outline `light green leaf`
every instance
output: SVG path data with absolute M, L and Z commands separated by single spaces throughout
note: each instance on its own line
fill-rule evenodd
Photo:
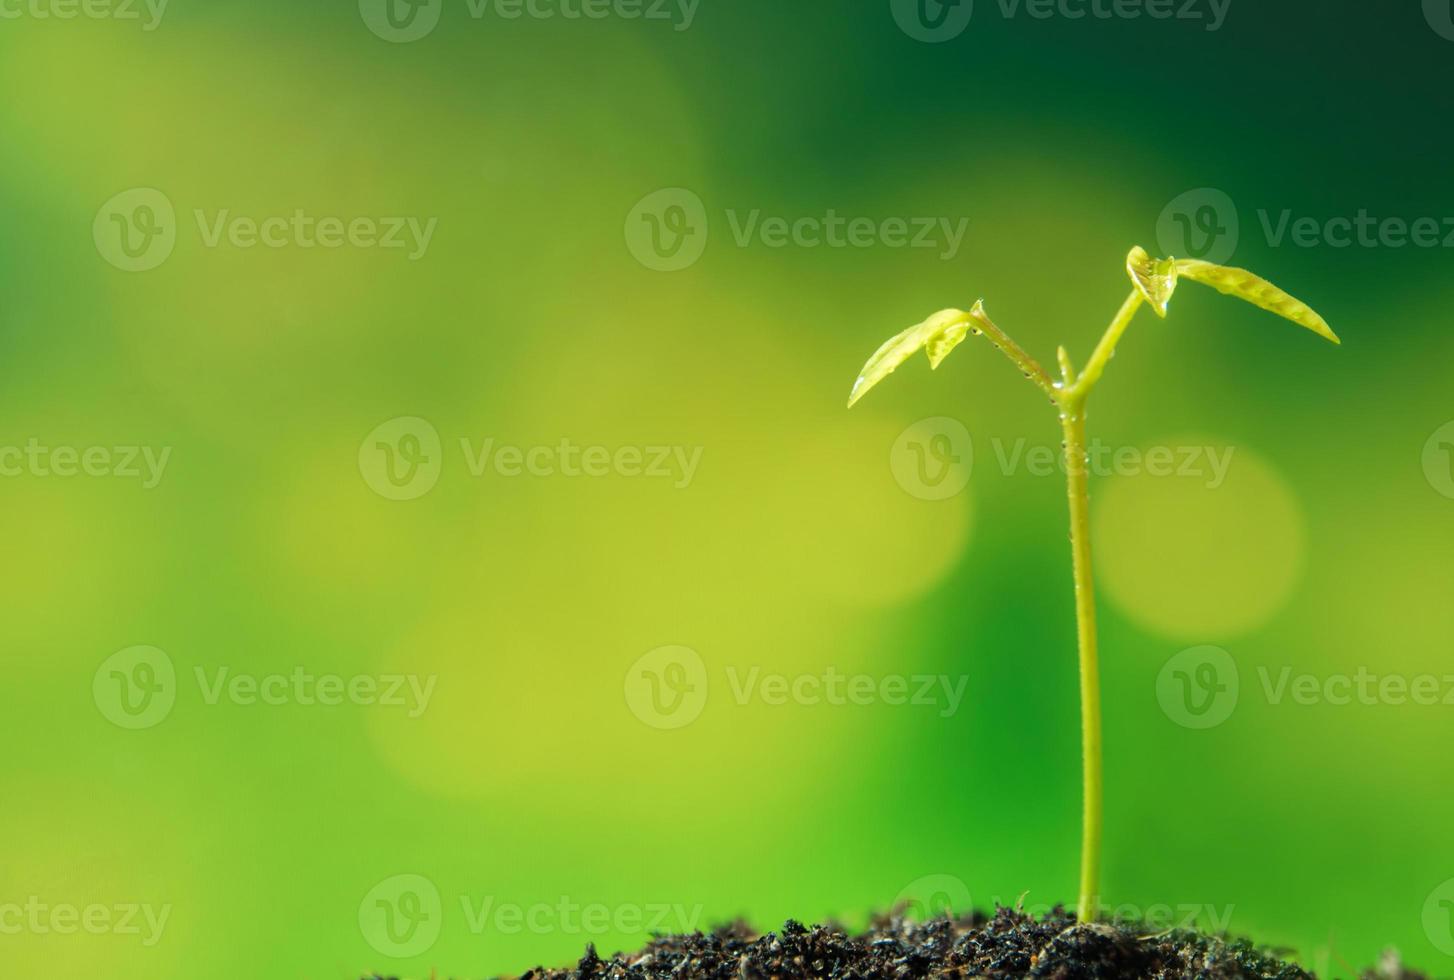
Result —
M 932 368 L 936 368 L 955 346 L 961 343 L 970 330 L 970 314 L 962 310 L 948 309 L 937 312 L 921 323 L 907 329 L 883 344 L 866 363 L 853 386 L 848 403 L 850 408 L 870 389 L 922 348 L 926 350 Z
M 1127 260 L 1127 270 L 1134 285 L 1154 311 L 1164 319 L 1167 315 L 1169 302 L 1176 288 L 1178 267 L 1174 259 L 1153 260 L 1143 248 L 1136 246 L 1130 253 Z
M 926 350 L 931 366 L 931 370 L 935 370 L 950 352 L 963 341 L 968 334 L 970 327 L 967 321 L 962 320 L 950 324 L 941 332 L 929 339 L 926 344 Z
M 1323 318 L 1308 306 L 1269 282 L 1244 269 L 1220 266 L 1198 260 L 1178 260 L 1175 264 L 1177 271 L 1186 277 L 1213 287 L 1225 294 L 1234 296 L 1305 327 L 1336 344 L 1342 343 Z

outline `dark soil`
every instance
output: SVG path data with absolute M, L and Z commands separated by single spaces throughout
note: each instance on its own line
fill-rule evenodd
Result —
M 809 928 L 790 920 L 779 933 L 758 935 L 740 925 L 705 934 L 657 938 L 639 952 L 600 959 L 592 945 L 574 968 L 555 970 L 538 968 L 523 975 L 522 980 L 745 980 L 843 978 L 857 980 L 976 977 L 1087 980 L 1103 978 L 1145 978 L 1149 980 L 1303 980 L 1314 975 L 1241 941 L 1225 940 L 1186 931 L 1147 934 L 1131 925 L 1079 924 L 1060 908 L 1039 920 L 1003 907 L 990 919 L 982 915 L 915 923 L 895 917 L 880 918 L 862 935 L 850 935 L 835 926 Z M 1392 960 L 1363 976 L 1369 980 L 1424 980 L 1422 975 L 1403 971 Z

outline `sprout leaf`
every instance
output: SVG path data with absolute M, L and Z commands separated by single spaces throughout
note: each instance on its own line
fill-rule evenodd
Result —
M 1127 260 L 1127 270 L 1134 285 L 1158 316 L 1166 318 L 1169 302 L 1176 288 L 1178 280 L 1178 264 L 1172 259 L 1153 260 L 1143 248 L 1136 246 L 1130 253 Z
M 925 349 L 932 368 L 937 368 L 954 347 L 963 341 L 970 328 L 970 314 L 958 309 L 945 309 L 934 314 L 921 323 L 907 329 L 883 344 L 865 364 L 853 386 L 848 403 L 850 408 L 870 389 L 906 361 L 921 348 Z
M 1180 274 L 1283 317 L 1308 329 L 1336 344 L 1341 343 L 1323 317 L 1306 305 L 1271 283 L 1244 269 L 1220 266 L 1198 260 L 1176 260 L 1175 268 Z

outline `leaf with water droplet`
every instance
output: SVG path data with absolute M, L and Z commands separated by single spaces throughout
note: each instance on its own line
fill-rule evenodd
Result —
M 1322 316 L 1303 303 L 1266 280 L 1244 269 L 1216 265 L 1198 260 L 1179 260 L 1175 263 L 1177 272 L 1191 279 L 1213 287 L 1221 292 L 1241 299 L 1309 329 L 1335 344 L 1341 343 Z
M 940 332 L 933 336 L 926 342 L 925 349 L 931 365 L 931 370 L 936 370 L 948 354 L 965 339 L 969 330 L 969 324 L 963 320 L 951 323 Z
M 925 349 L 932 368 L 936 369 L 948 354 L 965 339 L 970 329 L 972 314 L 956 309 L 947 309 L 937 312 L 921 323 L 907 329 L 883 344 L 866 363 L 854 384 L 848 403 L 850 408 L 870 389 L 906 361 L 921 348 Z
M 1174 259 L 1152 259 L 1144 249 L 1138 246 L 1131 250 L 1127 259 L 1127 271 L 1134 285 L 1154 311 L 1162 318 L 1167 316 L 1169 302 L 1176 288 L 1178 280 L 1178 266 Z

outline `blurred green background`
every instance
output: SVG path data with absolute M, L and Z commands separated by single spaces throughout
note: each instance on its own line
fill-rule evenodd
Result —
M 1454 973 L 1451 706 L 1273 701 L 1263 676 L 1437 675 L 1454 672 L 1454 494 L 1449 194 L 1454 47 L 1438 4 L 1231 4 L 1224 21 L 1051 15 L 951 7 L 937 43 L 915 36 L 912 7 L 705 0 L 687 8 L 538 6 L 515 19 L 456 0 L 431 8 L 174 0 L 162 15 L 52 17 L 65 0 L 29 0 L 0 19 L 0 443 L 6 684 L 0 687 L 0 961 L 13 976 L 482 977 L 639 945 L 649 926 L 863 918 L 899 899 L 1073 901 L 1080 839 L 1078 702 L 1063 484 L 998 455 L 1060 441 L 1052 408 L 985 344 L 972 338 L 935 375 L 917 358 L 850 414 L 843 405 L 857 368 L 884 339 L 936 309 L 985 299 L 997 322 L 1042 359 L 1063 342 L 1080 364 L 1126 292 L 1127 249 L 1222 251 L 1318 307 L 1344 346 L 1187 283 L 1165 322 L 1139 317 L 1091 403 L 1091 435 L 1112 447 L 1231 447 L 1225 483 L 1107 473 L 1092 485 L 1101 602 L 1106 758 L 1106 902 L 1207 912 L 1336 976 L 1393 946 L 1434 974 Z M 460 439 L 521 447 L 674 447 L 699 460 L 690 480 L 637 475 L 627 461 L 603 477 L 472 472 Z M 756 667 L 763 674 L 964 677 L 959 708 L 740 698 L 733 685 Z M 253 248 L 237 225 L 211 245 L 215 222 L 295 215 L 437 221 L 427 248 L 311 247 L 294 229 Z M 423 712 L 358 697 L 317 705 L 288 686 L 277 706 L 209 692 L 218 677 L 293 675 L 406 676 L 433 686 Z M 959 247 L 908 248 L 878 224 L 863 248 L 736 235 L 747 220 L 820 218 L 966 220 Z M 1165 705 L 1168 660 L 1201 644 L 1225 649 L 1240 670 L 1240 697 L 1220 725 L 1188 728 Z M 959 494 L 914 493 L 913 425 L 934 416 L 959 420 L 974 442 Z M 60 475 L 22 453 L 33 441 L 127 471 L 119 446 L 171 451 L 160 477 Z M 1441 222 L 1435 246 L 1398 245 L 1395 231 L 1339 248 L 1323 223 L 1359 215 Z M 1276 236 L 1284 212 L 1323 230 Z

